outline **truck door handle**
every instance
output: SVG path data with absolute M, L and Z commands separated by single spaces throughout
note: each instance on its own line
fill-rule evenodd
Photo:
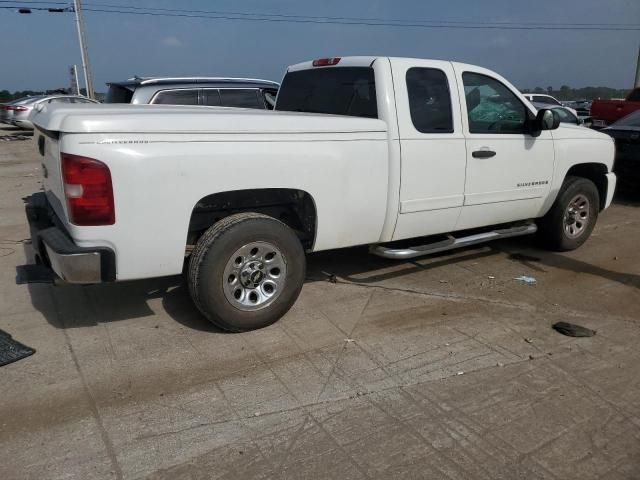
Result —
M 496 151 L 486 150 L 478 150 L 471 153 L 474 158 L 482 158 L 480 159 L 490 158 L 496 155 Z

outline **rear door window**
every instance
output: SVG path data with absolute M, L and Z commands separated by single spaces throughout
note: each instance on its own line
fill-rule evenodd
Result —
M 453 126 L 450 91 L 446 75 L 443 71 L 435 69 L 414 67 L 407 71 L 406 78 L 411 118 L 414 126 L 420 133 L 453 133 Z
M 290 72 L 286 74 L 279 92 L 276 105 L 276 110 L 318 113 L 374 118 L 378 118 L 374 72 L 371 67 L 328 67 Z
M 151 103 L 154 104 L 177 105 L 198 105 L 198 89 L 177 89 L 175 90 L 164 90 L 157 93 L 154 97 Z
M 220 94 L 218 89 L 211 88 L 207 88 L 202 90 L 202 104 L 208 106 L 221 106 Z
M 259 97 L 257 89 L 221 89 L 220 92 L 221 102 L 222 106 L 229 107 L 243 108 L 264 109 L 264 103 Z

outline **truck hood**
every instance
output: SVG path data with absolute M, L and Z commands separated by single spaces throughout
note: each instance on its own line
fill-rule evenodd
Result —
M 313 133 L 354 132 L 386 132 L 386 125 L 382 120 L 345 116 L 219 107 L 193 106 L 127 105 L 77 105 L 43 104 L 31 113 L 30 119 L 38 128 L 48 131 L 71 133 L 261 133 Z
M 557 140 L 564 139 L 596 139 L 610 141 L 612 140 L 608 135 L 592 129 L 581 126 L 563 123 L 561 123 L 558 129 L 551 131 L 553 138 Z

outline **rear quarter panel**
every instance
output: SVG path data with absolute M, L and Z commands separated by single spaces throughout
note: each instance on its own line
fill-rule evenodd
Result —
M 386 212 L 388 169 L 388 145 L 386 132 L 302 134 L 296 136 L 272 134 L 259 135 L 249 134 L 65 134 L 61 141 L 61 151 L 102 160 L 110 167 L 112 177 L 117 221 L 114 226 L 94 227 L 69 226 L 71 235 L 79 246 L 108 246 L 116 252 L 118 280 L 142 278 L 177 274 L 182 271 L 189 219 L 195 204 L 202 198 L 213 193 L 256 188 L 294 188 L 304 190 L 313 197 L 317 212 L 317 232 L 314 251 L 376 242 L 380 238 Z

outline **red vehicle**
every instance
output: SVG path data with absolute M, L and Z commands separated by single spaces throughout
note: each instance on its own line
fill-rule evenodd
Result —
M 631 91 L 625 100 L 594 100 L 591 107 L 591 118 L 594 120 L 592 126 L 596 128 L 603 128 L 613 123 L 623 117 L 637 110 L 640 110 L 640 87 Z

